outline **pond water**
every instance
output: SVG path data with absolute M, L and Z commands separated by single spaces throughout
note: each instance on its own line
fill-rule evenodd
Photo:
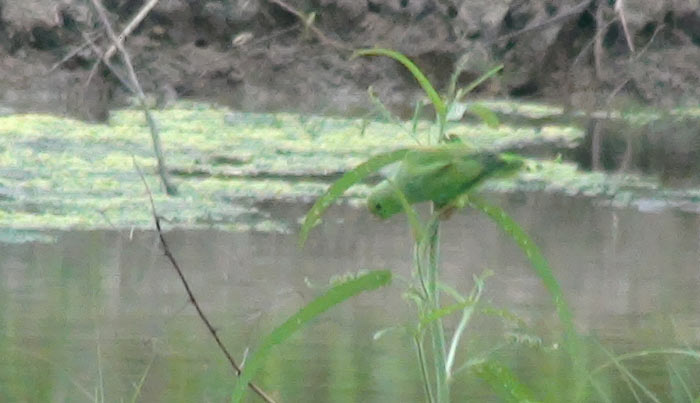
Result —
M 62 232 L 54 244 L 0 245 L 0 401 L 130 401 L 139 388 L 138 402 L 226 402 L 233 385 L 232 373 L 184 295 L 183 288 L 161 252 L 153 231 Z M 332 276 L 362 269 L 389 268 L 396 274 L 391 287 L 362 295 L 335 308 L 274 352 L 258 382 L 284 402 L 379 402 L 422 401 L 422 391 L 412 345 L 402 332 L 389 332 L 377 341 L 371 336 L 380 329 L 410 323 L 414 309 L 402 296 L 411 265 L 411 237 L 403 217 L 382 222 L 351 206 L 336 206 L 313 232 L 305 249 L 299 250 L 296 235 L 173 230 L 166 235 L 199 300 L 236 358 L 271 328 L 321 292 Z M 578 328 L 616 354 L 644 349 L 700 347 L 700 216 L 671 211 L 649 214 L 600 206 L 590 200 L 535 194 L 516 194 L 491 197 L 514 216 L 542 248 L 574 309 Z M 511 367 L 528 382 L 543 382 L 552 364 L 535 358 L 548 353 L 558 326 L 551 301 L 520 251 L 499 229 L 477 212 L 462 212 L 442 226 L 444 281 L 466 293 L 472 288 L 472 276 L 490 268 L 495 274 L 486 281 L 484 301 L 517 314 L 543 339 L 541 347 L 519 347 L 510 357 Z M 646 357 L 626 364 L 666 402 L 672 399 L 668 368 L 683 374 L 686 380 L 700 379 L 697 362 L 688 365 L 663 358 Z M 467 348 L 460 357 L 494 346 L 504 331 L 499 319 L 485 315 L 467 332 Z M 454 401 L 499 401 L 465 371 L 456 381 Z M 295 222 L 309 206 L 272 204 L 266 207 L 276 216 Z M 623 382 L 612 389 L 616 401 L 635 401 Z M 699 384 L 690 382 L 686 386 L 697 395 Z

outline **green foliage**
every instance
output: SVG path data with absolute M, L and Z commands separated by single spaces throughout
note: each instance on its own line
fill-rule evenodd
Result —
M 303 246 L 308 236 L 309 231 L 318 221 L 327 208 L 331 206 L 344 192 L 352 186 L 360 182 L 370 174 L 376 172 L 383 167 L 404 158 L 408 151 L 406 148 L 381 154 L 375 156 L 360 164 L 343 175 L 343 177 L 331 185 L 322 196 L 318 198 L 307 214 L 301 228 L 299 242 L 300 246 Z
M 583 348 L 583 343 L 574 325 L 572 312 L 554 275 L 547 261 L 537 246 L 517 222 L 513 219 L 501 208 L 491 204 L 478 197 L 466 196 L 465 200 L 468 205 L 484 213 L 490 218 L 505 232 L 511 237 L 525 254 L 530 262 L 535 272 L 542 281 L 550 296 L 555 307 L 560 320 L 564 327 L 565 335 L 565 346 L 569 354 L 574 367 L 575 380 L 577 384 L 575 390 L 572 391 L 574 395 L 574 401 L 581 401 L 585 393 L 587 358 Z
M 386 56 L 395 59 L 407 68 L 416 79 L 421 87 L 423 89 L 434 106 L 439 120 L 443 121 L 447 113 L 447 109 L 443 100 L 430 82 L 420 69 L 409 59 L 404 55 L 398 52 L 392 50 L 380 48 L 373 49 L 364 49 L 356 51 L 353 57 L 360 56 Z
M 398 188 L 405 196 L 409 204 L 427 201 L 433 201 L 439 209 L 446 205 L 458 196 L 470 190 L 491 176 L 501 176 L 517 171 L 522 165 L 522 159 L 504 157 L 493 153 L 475 153 L 468 147 L 457 145 L 447 145 L 425 149 L 417 149 L 408 153 L 402 161 L 392 182 L 386 181 L 376 186 L 367 200 L 368 207 L 372 213 L 382 218 L 386 218 L 404 209 L 393 186 Z
M 492 361 L 487 361 L 479 365 L 474 366 L 472 370 L 477 376 L 488 384 L 494 392 L 496 392 L 505 402 L 514 403 L 535 403 L 541 401 L 533 397 L 534 393 L 524 384 L 518 378 L 509 368 Z
M 247 386 L 262 367 L 271 352 L 273 347 L 283 342 L 292 336 L 295 332 L 332 307 L 362 292 L 376 289 L 386 285 L 391 281 L 391 272 L 379 269 L 338 284 L 329 289 L 326 293 L 316 298 L 263 338 L 260 344 L 248 360 L 242 372 L 238 378 L 231 401 L 238 403 L 242 400 L 247 390 Z

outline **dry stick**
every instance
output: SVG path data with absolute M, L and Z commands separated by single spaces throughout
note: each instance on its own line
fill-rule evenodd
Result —
M 631 163 L 632 155 L 632 134 L 629 130 L 626 136 L 626 149 L 618 172 L 626 172 Z M 632 60 L 632 62 L 636 62 L 648 49 L 659 32 L 664 28 L 664 24 L 660 24 L 656 29 L 649 40 L 641 50 L 636 54 Z M 611 93 L 608 97 L 606 104 L 606 110 L 610 110 L 609 106 L 617 95 L 632 78 L 628 77 L 620 83 Z
M 633 54 L 635 52 L 635 48 L 630 35 L 626 21 L 624 10 L 624 0 L 616 0 L 614 10 L 618 15 L 621 22 L 627 43 L 628 47 Z
M 109 47 L 104 57 L 108 60 L 112 57 L 120 45 L 122 45 L 125 39 L 139 24 L 156 4 L 160 0 L 150 0 L 149 2 L 143 5 L 143 6 L 122 31 L 117 37 L 117 41 Z
M 121 71 L 109 61 L 103 61 L 108 68 L 120 82 L 123 85 L 130 91 L 134 93 L 136 90 L 132 86 L 130 82 L 126 79 Z M 87 35 L 83 34 L 83 36 L 88 44 L 99 59 L 103 52 L 100 47 L 91 40 Z M 98 66 L 98 63 L 93 66 Z
M 90 41 L 86 40 L 79 46 L 76 47 L 65 55 L 62 59 L 57 62 L 48 70 L 46 74 L 50 74 L 77 54 L 84 49 L 90 46 Z M 98 39 L 103 33 L 97 33 L 94 39 Z M 87 35 L 89 39 L 89 34 L 83 34 L 84 38 Z
M 286 11 L 292 14 L 301 20 L 305 27 L 313 32 L 318 38 L 322 43 L 326 44 L 338 49 L 347 50 L 353 50 L 353 48 L 342 43 L 336 41 L 327 37 L 320 29 L 314 26 L 312 22 L 308 21 L 308 17 L 293 7 L 281 0 L 265 0 L 280 7 Z
M 567 10 L 562 12 L 562 13 L 544 21 L 535 23 L 515 32 L 514 32 L 500 36 L 487 42 L 487 45 L 516 37 L 528 32 L 543 29 L 555 24 L 565 21 L 572 17 L 577 15 L 588 7 L 592 0 L 585 0 L 580 3 Z
M 595 43 L 598 37 L 601 37 L 607 30 L 616 20 L 614 19 L 609 21 L 601 28 L 597 28 L 593 38 L 587 43 L 582 48 L 569 67 L 571 69 L 576 65 L 580 63 L 582 59 L 589 50 Z
M 146 103 L 145 95 L 139 82 L 132 64 L 130 56 L 116 35 L 99 0 L 91 0 L 91 1 L 104 25 L 108 36 L 119 51 L 126 66 L 128 75 L 133 87 L 136 89 L 136 93 L 142 108 L 149 127 L 158 164 L 157 169 L 159 175 L 168 195 L 175 195 L 177 191 L 174 185 L 172 185 L 168 179 L 167 172 L 163 155 L 159 132 L 155 119 L 152 116 Z
M 594 57 L 595 75 L 597 80 L 601 81 L 603 73 L 602 72 L 603 41 L 603 37 L 602 33 L 596 32 L 594 40 L 594 48 L 593 53 Z M 603 28 L 603 9 L 600 3 L 597 8 L 595 18 L 596 22 L 596 26 L 600 32 Z
M 123 44 L 125 39 L 138 25 L 159 0 L 151 0 L 141 8 L 137 14 L 132 19 L 117 37 L 119 44 Z M 118 47 L 113 43 L 108 49 L 103 58 L 97 60 L 91 69 L 86 82 L 85 87 L 88 87 L 98 67 L 101 60 L 109 61 L 116 51 Z
M 188 298 L 194 307 L 198 315 L 215 341 L 238 376 L 240 376 L 242 369 L 236 362 L 219 337 L 217 331 L 206 316 L 194 295 L 186 279 L 182 270 L 171 251 L 165 239 L 160 222 L 160 218 L 157 214 L 152 193 L 143 173 L 135 159 L 133 159 L 133 163 L 145 187 L 151 207 L 152 214 L 160 242 L 163 248 L 163 252 L 175 270 L 186 291 Z M 258 386 L 251 382 L 248 386 L 264 400 L 269 403 L 275 403 L 274 399 L 267 394 Z M 95 2 L 100 0 L 91 0 Z

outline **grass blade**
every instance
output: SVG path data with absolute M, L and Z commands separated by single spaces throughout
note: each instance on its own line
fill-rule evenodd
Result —
M 472 91 L 481 84 L 493 76 L 505 67 L 501 64 L 494 67 L 475 80 L 471 82 L 468 86 L 459 90 L 453 102 L 459 102 L 466 95 Z
M 667 361 L 667 365 L 669 376 L 669 383 L 671 386 L 671 393 L 674 402 L 678 402 L 682 401 L 687 402 L 693 402 L 693 396 L 690 388 L 683 377 L 683 376 L 673 363 L 671 361 Z
M 485 124 L 491 128 L 499 127 L 500 122 L 497 116 L 493 111 L 486 107 L 480 104 L 476 103 L 472 104 L 468 107 L 468 112 L 472 113 L 481 119 Z
M 520 403 L 532 402 L 532 403 L 540 401 L 533 397 L 534 395 L 530 389 L 518 379 L 512 371 L 507 367 L 492 361 L 487 361 L 477 366 L 473 370 L 477 376 L 489 384 L 492 390 L 498 394 L 505 402 Z
M 138 383 L 135 387 L 135 389 L 132 395 L 131 403 L 136 403 L 139 398 L 144 384 L 156 357 L 156 353 L 154 352 L 140 379 Z
M 468 201 L 469 205 L 484 213 L 497 223 L 498 226 L 511 236 L 511 237 L 525 253 L 535 271 L 544 284 L 552 299 L 560 319 L 565 326 L 568 332 L 575 333 L 573 322 L 573 316 L 560 287 L 550 268 L 548 263 L 537 246 L 517 223 L 503 210 L 499 207 L 488 203 L 484 200 L 473 196 L 469 196 Z
M 636 385 L 653 403 L 661 403 L 659 399 L 634 375 L 608 350 L 599 344 L 599 348 L 608 356 L 618 370 L 623 375 L 623 379 L 628 386 L 631 393 L 639 403 L 643 400 L 638 395 L 633 385 Z
M 474 208 L 483 212 L 511 237 L 526 255 L 531 265 L 550 295 L 559 318 L 564 327 L 565 335 L 565 346 L 574 366 L 576 385 L 574 401 L 581 401 L 585 393 L 585 382 L 587 378 L 587 358 L 582 349 L 583 345 L 582 341 L 574 326 L 572 312 L 555 277 L 547 261 L 537 246 L 514 219 L 509 216 L 504 210 L 497 206 L 489 204 L 483 199 L 473 196 L 467 196 L 466 201 Z
M 262 341 L 257 349 L 249 359 L 238 379 L 231 400 L 236 403 L 241 402 L 247 390 L 247 386 L 263 365 L 272 348 L 288 339 L 291 335 L 330 308 L 362 292 L 372 290 L 389 284 L 391 277 L 391 272 L 387 270 L 378 270 L 357 277 L 334 286 L 325 293 L 312 301 L 267 335 Z
M 362 56 L 386 56 L 392 58 L 405 66 L 411 73 L 425 92 L 433 104 L 440 120 L 443 120 L 446 113 L 446 107 L 444 102 L 432 85 L 428 79 L 418 67 L 409 59 L 405 55 L 393 50 L 381 48 L 375 48 L 373 49 L 362 49 L 355 52 L 353 57 Z
M 299 245 L 303 247 L 309 232 L 318 221 L 328 207 L 337 199 L 349 188 L 353 185 L 361 181 L 370 174 L 375 172 L 385 166 L 403 159 L 409 149 L 400 149 L 393 151 L 379 154 L 358 165 L 358 166 L 344 174 L 340 179 L 333 183 L 327 191 L 320 197 L 316 201 L 307 214 L 301 228 L 300 233 Z
M 694 358 L 700 360 L 700 352 L 689 349 L 679 349 L 671 348 L 669 349 L 664 349 L 644 350 L 615 356 L 615 361 L 621 362 L 626 360 L 649 356 L 652 355 L 679 355 Z M 612 360 L 610 360 L 603 364 L 602 364 L 591 371 L 591 375 L 593 375 L 616 363 Z
M 471 300 L 465 300 L 465 301 L 436 309 L 432 310 L 425 315 L 420 321 L 419 326 L 420 331 L 425 328 L 432 323 L 445 317 L 451 315 L 456 312 L 462 311 L 468 308 L 473 308 L 477 301 Z
M 425 226 L 421 223 L 416 211 L 410 204 L 406 198 L 405 194 L 401 190 L 393 181 L 389 180 L 402 206 L 412 230 L 414 238 L 417 242 L 421 242 L 426 236 L 426 230 Z

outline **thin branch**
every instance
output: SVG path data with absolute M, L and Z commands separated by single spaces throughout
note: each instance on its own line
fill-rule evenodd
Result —
M 169 247 L 164 237 L 159 217 L 156 210 L 152 193 L 143 173 L 135 159 L 133 159 L 133 163 L 145 187 L 148 196 L 155 225 L 160 242 L 163 248 L 163 252 L 175 270 L 186 291 L 189 300 L 194 307 L 197 313 L 209 332 L 237 375 L 239 377 L 243 369 L 236 362 L 219 337 L 217 331 L 213 326 L 199 304 L 192 291 L 183 271 L 176 260 Z M 275 403 L 275 401 L 260 388 L 252 382 L 248 386 L 264 400 L 269 403 Z
M 132 85 L 127 79 L 124 75 L 122 71 L 109 61 L 104 60 L 104 62 L 107 67 L 123 86 L 127 88 L 130 92 L 135 93 L 135 90 Z M 87 35 L 83 33 L 83 37 L 86 39 L 86 43 L 90 46 L 93 52 L 99 57 L 103 54 L 102 49 L 90 39 Z M 83 90 L 86 91 L 92 77 L 96 72 L 99 66 L 99 63 L 95 63 L 89 74 L 88 79 L 85 84 Z M 102 60 L 100 57 L 98 60 Z
M 89 40 L 91 41 L 86 40 L 79 46 L 76 47 L 67 53 L 62 59 L 57 62 L 48 70 L 46 74 L 50 74 L 58 68 L 76 55 L 84 49 L 90 47 L 90 43 L 93 39 Z M 97 39 L 104 34 L 101 33 L 96 34 L 94 39 Z M 83 34 L 88 36 L 89 39 L 89 34 Z
M 602 141 L 601 124 L 599 120 L 595 120 L 593 123 L 592 133 L 591 148 L 591 168 L 593 171 L 597 171 L 601 170 L 601 157 Z
M 604 20 L 602 4 L 599 4 L 597 8 L 595 18 L 596 22 L 596 26 L 599 32 L 596 32 L 594 39 L 594 46 L 593 53 L 594 57 L 595 75 L 597 80 L 602 81 L 603 75 L 602 68 L 603 46 L 603 35 L 600 31 L 604 30 L 603 25 Z
M 624 9 L 624 0 L 616 0 L 614 10 L 618 15 L 624 32 L 627 44 L 631 52 L 634 53 L 635 49 L 628 27 L 625 16 Z
M 158 164 L 158 173 L 168 195 L 175 195 L 177 191 L 174 185 L 170 183 L 168 178 L 163 155 L 159 132 L 156 122 L 151 114 L 146 102 L 145 95 L 136 75 L 130 56 L 117 36 L 111 26 L 104 9 L 101 4 L 100 0 L 91 0 L 92 3 L 106 30 L 108 36 L 119 51 L 126 66 L 129 79 L 136 92 L 137 97 L 141 105 L 150 130 L 154 149 Z M 107 64 L 106 54 L 102 58 Z
M 594 44 L 598 37 L 601 37 L 607 30 L 616 20 L 611 20 L 606 23 L 601 29 L 596 29 L 596 32 L 591 40 L 583 46 L 581 50 L 578 54 L 574 59 L 569 68 L 571 69 L 575 66 L 580 63 L 582 59 L 589 50 Z
M 137 14 L 132 19 L 117 37 L 117 42 L 114 42 L 108 49 L 101 58 L 98 59 L 93 66 L 86 82 L 85 87 L 88 87 L 101 61 L 103 61 L 107 64 L 118 48 L 117 43 L 122 45 L 126 38 L 138 25 L 159 0 L 151 0 L 141 8 Z
M 523 35 L 524 34 L 533 31 L 541 30 L 549 27 L 555 24 L 563 22 L 577 15 L 588 7 L 592 0 L 585 0 L 580 3 L 567 10 L 566 10 L 555 16 L 544 21 L 535 23 L 528 26 L 515 32 L 512 32 L 498 37 L 486 43 L 488 44 L 499 42 Z
M 114 54 L 120 45 L 122 45 L 127 36 L 135 29 L 157 3 L 160 0 L 150 0 L 149 2 L 143 5 L 143 6 L 122 31 L 117 37 L 117 41 L 109 47 L 107 51 L 105 52 L 104 59 L 109 60 Z
M 276 5 L 295 16 L 304 24 L 305 28 L 309 30 L 319 39 L 321 43 L 343 50 L 353 50 L 352 47 L 331 39 L 325 35 L 325 33 L 315 26 L 314 26 L 312 21 L 309 21 L 309 17 L 305 15 L 301 12 L 288 4 L 282 0 L 265 0 L 268 2 Z

